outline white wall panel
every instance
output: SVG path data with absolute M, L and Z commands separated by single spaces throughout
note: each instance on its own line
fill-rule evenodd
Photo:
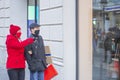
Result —
M 61 42 L 50 42 L 50 47 L 52 56 L 59 57 L 59 58 L 63 58 L 64 51 L 63 50 L 63 43 Z
M 0 12 L 0 17 L 4 17 L 5 15 L 5 9 L 1 9 Z
M 10 18 L 8 18 L 3 21 L 5 21 L 4 25 L 5 27 L 9 27 L 11 23 L 10 20 Z
M 0 17 L 4 16 L 2 14 L 2 9 L 0 9 Z
M 10 7 L 10 1 L 12 0 L 5 0 L 5 7 Z M 12 5 L 12 4 L 11 3 L 11 5 Z
M 48 26 L 41 26 L 40 29 L 40 33 L 44 39 L 45 39 L 49 40 L 50 38 L 50 27 Z
M 5 19 L 0 19 L 0 27 L 4 27 L 5 21 Z
M 63 26 L 64 38 L 64 80 L 76 80 L 76 64 L 77 66 L 76 61 L 76 11 L 75 13 L 76 9 L 76 0 L 64 0 L 64 5 L 63 3 L 64 8 L 63 19 L 64 20 L 63 24 L 64 28 Z M 82 79 L 80 80 L 84 80 L 86 79 Z M 80 1 L 82 0 L 78 0 Z M 83 28 L 82 30 L 84 30 Z M 88 78 L 87 80 L 89 80 Z
M 0 9 L 2 6 L 2 1 L 0 0 Z
M 3 13 L 5 13 L 5 17 L 10 17 L 11 13 L 10 14 L 10 9 L 9 8 L 4 10 L 6 11 Z
M 62 3 L 63 0 L 50 0 L 50 7 L 62 6 L 63 5 L 63 1 Z
M 64 80 L 64 76 L 63 78 L 64 74 L 64 70 L 63 72 L 64 69 L 65 68 L 57 65 L 54 65 L 56 69 L 58 72 L 59 76 L 54 77 L 53 80 Z
M 9 3 L 12 4 L 10 9 L 11 17 L 10 22 L 17 25 L 21 26 L 22 30 L 22 39 L 26 38 L 27 36 L 27 0 L 13 0 Z M 14 13 L 14 14 L 13 15 L 13 13 Z
M 61 42 L 56 42 L 48 41 L 44 41 L 45 46 L 49 46 L 50 48 L 50 49 L 52 56 L 60 58 L 63 58 L 63 53 L 64 55 L 63 51 L 64 53 L 63 48 L 63 43 Z
M 62 8 L 56 8 L 58 9 L 54 9 L 45 11 L 41 11 L 40 14 L 40 23 L 43 24 L 53 24 L 62 23 L 62 16 L 63 18 L 62 13 Z
M 62 25 L 57 25 L 59 26 L 51 26 L 50 29 L 50 40 L 63 40 L 63 30 Z
M 5 3 L 5 0 L 1 0 L 0 3 L 0 8 L 3 8 Z
M 50 4 L 49 5 L 50 1 L 48 0 L 40 0 L 40 9 L 44 9 L 49 8 Z
M 0 48 L 0 64 L 3 64 L 0 66 L 4 66 L 3 68 L 6 68 L 5 65 L 6 64 L 7 56 L 6 49 L 2 48 Z
M 44 45 L 46 46 L 50 46 L 50 41 L 44 41 Z
M 63 42 L 56 42 L 48 41 L 44 41 L 45 46 L 49 46 L 51 51 L 52 56 L 60 58 L 63 58 L 64 52 L 63 46 Z
M 0 28 L 0 36 L 5 36 L 9 33 L 9 29 L 7 28 Z
M 5 46 L 6 37 L 0 37 L 0 46 Z

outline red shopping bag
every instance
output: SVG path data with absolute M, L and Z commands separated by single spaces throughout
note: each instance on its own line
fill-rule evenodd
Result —
M 44 80 L 50 80 L 57 75 L 58 75 L 58 73 L 52 64 L 50 64 L 47 68 L 46 70 L 45 68 L 44 75 Z
M 119 61 L 117 57 L 115 55 L 115 58 L 112 58 L 113 62 L 112 67 L 110 71 L 111 71 L 111 78 L 118 78 L 119 72 Z
M 114 60 L 114 70 L 118 72 L 119 70 L 119 60 Z

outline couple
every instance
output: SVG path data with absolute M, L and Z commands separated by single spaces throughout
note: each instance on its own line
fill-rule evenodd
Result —
M 30 72 L 30 80 L 44 80 L 44 69 L 45 69 L 47 65 L 45 56 L 45 52 L 43 40 L 41 36 L 39 36 L 40 27 L 41 26 L 36 23 L 32 23 L 30 26 L 31 36 L 25 40 L 21 41 L 20 36 L 21 38 L 21 28 L 19 26 L 15 25 L 10 25 L 10 30 L 9 28 L 10 33 L 11 34 L 7 35 L 6 44 L 7 52 L 8 56 L 6 64 L 7 72 L 8 72 L 9 80 L 25 80 L 25 58 L 27 61 Z

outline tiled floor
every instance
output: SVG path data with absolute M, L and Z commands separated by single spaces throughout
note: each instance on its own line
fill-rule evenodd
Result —
M 104 53 L 104 49 L 97 49 L 97 50 L 93 52 L 93 80 L 117 80 L 117 78 L 116 78 L 111 74 L 115 73 L 113 71 L 113 64 L 109 64 L 106 62 L 105 64 L 103 61 Z M 113 77 L 114 77 L 114 78 L 113 79 Z

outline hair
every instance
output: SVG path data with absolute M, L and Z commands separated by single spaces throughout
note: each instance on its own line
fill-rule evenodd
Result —
M 33 27 L 31 28 L 30 26 L 30 30 L 33 29 L 35 28 Z

